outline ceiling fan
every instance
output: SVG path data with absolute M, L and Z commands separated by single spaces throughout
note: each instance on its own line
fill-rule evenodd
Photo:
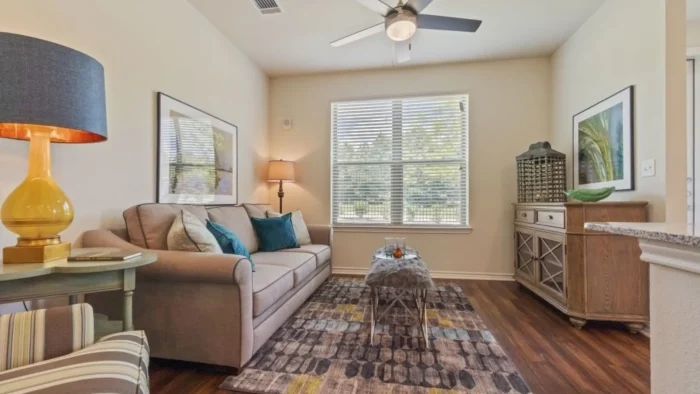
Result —
M 477 20 L 422 14 L 420 13 L 434 0 L 399 0 L 397 7 L 388 6 L 385 2 L 394 0 L 354 0 L 386 18 L 384 22 L 331 42 L 331 46 L 338 47 L 354 42 L 381 32 L 386 32 L 387 36 L 395 42 L 395 57 L 398 64 L 410 60 L 410 44 L 409 40 L 415 33 L 418 28 L 425 29 L 470 32 L 476 32 L 483 21 Z

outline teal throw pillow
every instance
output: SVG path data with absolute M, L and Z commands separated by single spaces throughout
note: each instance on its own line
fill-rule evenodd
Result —
M 207 229 L 211 232 L 225 254 L 233 254 L 246 257 L 251 263 L 253 272 L 255 270 L 255 265 L 248 250 L 240 239 L 230 230 L 220 224 L 211 221 L 207 219 L 206 224 Z
M 292 214 L 288 213 L 280 217 L 272 218 L 251 218 L 251 221 L 257 235 L 259 242 L 259 247 L 260 251 L 270 252 L 290 248 L 299 248 L 299 246 L 294 232 L 294 228 L 292 222 Z

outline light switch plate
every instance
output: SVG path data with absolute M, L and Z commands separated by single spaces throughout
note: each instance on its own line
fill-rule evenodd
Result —
M 654 177 L 655 175 L 655 159 L 648 159 L 650 160 L 646 160 L 642 161 L 641 166 L 642 166 L 641 173 L 641 177 Z

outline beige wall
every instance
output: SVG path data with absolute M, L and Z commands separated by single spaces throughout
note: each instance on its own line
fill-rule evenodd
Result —
M 107 1 L 83 0 L 3 0 L 0 6 L 0 30 L 54 41 L 86 53 L 102 63 L 105 69 L 109 142 L 92 145 L 53 145 L 53 174 L 74 203 L 76 213 L 74 223 L 64 234 L 64 239 L 73 240 L 84 230 L 104 226 L 123 226 L 121 212 L 130 205 L 155 200 L 156 122 L 156 92 L 161 91 L 233 123 L 239 127 L 239 200 L 244 201 L 267 199 L 267 188 L 261 182 L 268 157 L 267 117 L 268 113 L 268 78 L 261 70 L 239 51 L 185 0 L 129 0 Z M 24 178 L 28 143 L 0 139 L 0 202 Z M 0 246 L 14 244 L 15 236 L 3 227 L 0 231 Z
M 47 39 L 87 53 L 102 63 L 105 69 L 109 142 L 92 145 L 56 145 L 52 147 L 54 176 L 72 200 L 76 211 L 74 223 L 62 236 L 71 242 L 83 231 L 91 228 L 123 226 L 122 211 L 130 205 L 155 200 L 156 122 L 156 91 L 162 91 L 235 124 L 239 127 L 239 197 L 241 201 L 267 199 L 267 188 L 261 182 L 268 157 L 268 77 L 228 41 L 185 0 L 69 0 L 3 0 L 0 6 L 0 30 Z M 4 199 L 25 176 L 28 143 L 0 139 L 0 202 Z M 0 225 L 0 246 L 15 244 L 15 236 Z M 3 306 L 0 313 L 10 310 Z
M 271 111 L 270 124 L 272 157 L 296 161 L 299 183 L 286 185 L 285 210 L 301 209 L 309 223 L 330 223 L 330 102 L 342 100 L 450 93 L 469 93 L 470 100 L 470 217 L 473 230 L 471 234 L 459 233 L 439 234 L 405 233 L 409 243 L 419 249 L 432 270 L 444 273 L 501 275 L 512 273 L 512 203 L 516 198 L 515 156 L 528 149 L 529 144 L 547 137 L 550 100 L 550 66 L 548 58 L 517 60 L 345 73 L 338 73 L 273 79 L 271 85 Z M 383 243 L 383 238 L 397 233 L 358 233 L 336 232 L 334 236 L 334 266 L 358 272 L 367 267 L 372 252 Z M 281 126 L 285 117 L 293 118 L 293 130 L 283 130 Z M 270 187 L 270 200 L 276 201 L 276 189 Z
M 664 1 L 654 0 L 630 0 L 608 0 L 552 57 L 552 76 L 551 140 L 555 148 L 567 153 L 569 185 L 572 185 L 572 117 L 597 102 L 631 85 L 635 85 L 634 153 L 635 191 L 617 192 L 612 195 L 611 200 L 646 200 L 651 203 L 650 212 L 651 221 L 663 221 L 665 217 L 665 181 L 666 164 L 665 125 L 664 36 Z M 642 178 L 640 162 L 647 159 L 656 159 L 656 177 Z
M 661 134 L 665 135 L 666 162 L 665 195 L 666 208 L 665 213 L 665 221 L 675 223 L 687 223 L 688 215 L 687 179 L 688 175 L 687 150 L 688 146 L 687 119 L 687 102 L 686 89 L 687 85 L 686 68 L 687 49 L 686 44 L 686 0 L 662 0 L 660 5 L 664 12 L 662 36 L 664 37 L 662 59 L 663 59 L 665 92 L 664 113 L 665 127 Z M 658 4 L 660 0 L 644 0 L 650 2 L 654 5 Z

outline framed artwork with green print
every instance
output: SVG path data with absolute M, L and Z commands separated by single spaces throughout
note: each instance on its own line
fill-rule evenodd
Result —
M 158 157 L 156 191 L 157 202 L 164 203 L 215 205 L 238 204 L 238 128 L 230 123 L 165 94 L 159 92 L 157 96 L 158 120 Z
M 583 111 L 573 117 L 573 171 L 574 189 L 593 189 L 607 187 L 615 187 L 615 191 L 634 190 L 634 147 L 633 143 L 634 125 L 634 105 L 633 101 L 634 87 L 630 86 Z

